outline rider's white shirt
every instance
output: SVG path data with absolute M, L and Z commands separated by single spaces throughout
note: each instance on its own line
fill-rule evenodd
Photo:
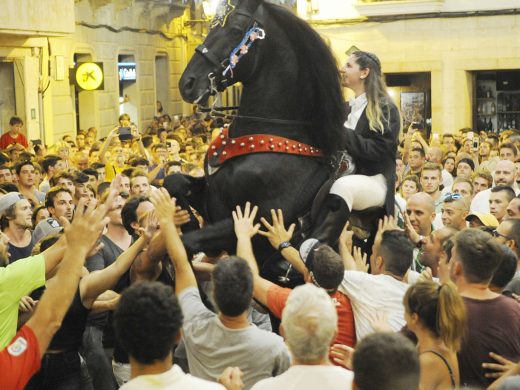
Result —
M 356 98 L 349 101 L 349 104 L 351 108 L 351 112 L 349 114 L 347 119 L 344 124 L 345 127 L 355 130 L 358 122 L 363 112 L 367 105 L 367 100 L 366 93 L 363 93 Z

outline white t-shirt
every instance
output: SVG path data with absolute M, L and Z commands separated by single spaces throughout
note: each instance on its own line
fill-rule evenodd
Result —
M 185 374 L 179 366 L 173 365 L 171 369 L 161 374 L 145 375 L 139 376 L 131 380 L 122 386 L 119 390 L 158 390 L 162 389 L 181 390 L 225 390 L 224 386 L 219 384 L 194 377 L 188 374 Z
M 444 187 L 444 188 L 453 186 L 452 185 L 454 180 L 453 176 L 446 170 L 444 168 L 441 173 L 442 173 L 442 183 Z
M 348 390 L 352 388 L 353 374 L 352 372 L 337 366 L 312 365 L 297 365 L 289 367 L 289 370 L 277 377 L 265 379 L 253 386 L 251 390 L 314 390 L 318 389 L 337 390 Z
M 470 210 L 472 212 L 477 212 L 489 214 L 490 212 L 489 204 L 489 200 L 491 192 L 491 188 L 480 192 L 476 194 L 471 203 Z M 514 186 L 513 189 L 518 197 L 520 192 L 519 188 L 516 186 Z
M 415 271 L 410 269 L 407 274 L 407 281 L 409 285 L 412 285 L 417 283 L 418 282 L 421 275 L 421 274 Z M 435 277 L 432 277 L 432 281 L 438 284 L 440 284 L 439 278 Z
M 491 189 L 487 189 L 480 192 L 476 194 L 471 203 L 470 210 L 472 212 L 478 212 L 488 214 L 490 213 L 489 204 L 489 200 L 491 192 Z
M 389 324 L 394 331 L 398 331 L 405 325 L 403 299 L 405 293 L 409 285 L 394 278 L 388 275 L 374 275 L 358 271 L 345 271 L 344 278 L 338 289 L 350 298 L 354 313 L 357 341 L 359 342 L 361 339 L 374 331 L 371 325 L 371 321 L 376 313 L 381 312 L 386 312 L 388 316 Z
M 216 380 L 228 366 L 240 368 L 244 374 L 244 390 L 248 390 L 257 382 L 263 379 L 278 375 L 286 371 L 290 364 L 290 356 L 282 338 L 274 333 L 262 330 L 253 324 L 246 328 L 238 329 L 231 329 L 224 326 L 216 314 L 207 309 L 202 302 L 198 288 L 186 288 L 179 296 L 179 301 L 184 315 L 183 328 L 183 339 L 187 355 L 190 373 L 195 376 L 208 380 Z

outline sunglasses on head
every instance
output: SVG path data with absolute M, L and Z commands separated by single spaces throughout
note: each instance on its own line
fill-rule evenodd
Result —
M 446 201 L 448 202 L 460 199 L 462 198 L 462 195 L 457 193 L 450 193 L 446 194 L 443 200 L 445 203 Z

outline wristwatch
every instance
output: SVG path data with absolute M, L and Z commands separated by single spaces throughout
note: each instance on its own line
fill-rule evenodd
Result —
M 421 235 L 420 234 L 418 242 L 416 243 L 416 247 L 419 248 L 420 248 L 424 245 L 425 241 L 425 236 Z
M 281 252 L 282 250 L 292 246 L 292 244 L 288 241 L 284 241 L 283 243 L 282 241 L 278 247 L 278 251 Z

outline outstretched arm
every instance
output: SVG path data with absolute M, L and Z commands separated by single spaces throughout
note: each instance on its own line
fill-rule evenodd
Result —
M 171 199 L 166 189 L 162 188 L 156 191 L 151 194 L 151 200 L 155 208 L 155 211 L 159 219 L 160 229 L 165 241 L 168 254 L 173 263 L 175 269 L 176 285 L 176 294 L 178 295 L 188 288 L 197 286 L 195 275 L 189 263 L 186 251 L 181 240 L 174 223 L 175 205 L 175 199 Z
M 119 128 L 116 126 L 111 130 L 106 139 L 102 145 L 100 149 L 99 156 L 99 161 L 104 164 L 107 164 L 108 162 L 106 158 L 106 153 L 108 150 L 111 144 L 113 139 L 117 136 L 118 130 Z
M 256 206 L 251 209 L 251 204 L 247 201 L 244 211 L 238 206 L 237 206 L 235 211 L 233 211 L 234 228 L 237 239 L 237 255 L 246 261 L 251 269 L 253 276 L 254 285 L 253 290 L 253 297 L 262 304 L 267 306 L 267 299 L 268 291 L 274 284 L 260 276 L 258 267 L 252 246 L 251 239 L 258 232 L 260 225 L 258 224 L 253 224 L 259 207 Z
M 149 241 L 149 236 L 142 235 L 137 241 L 126 250 L 108 267 L 102 270 L 92 272 L 83 278 L 80 285 L 80 292 L 83 305 L 87 308 L 90 308 L 99 295 L 114 287 L 117 282 L 121 277 L 130 267 L 139 253 L 142 251 Z
M 265 231 L 259 231 L 259 234 L 267 238 L 271 244 L 275 249 L 279 249 L 281 243 L 290 241 L 294 232 L 295 224 L 291 225 L 287 231 L 284 225 L 284 219 L 282 210 L 278 209 L 277 211 L 271 209 L 272 225 L 264 218 L 261 218 L 261 222 L 267 230 Z M 282 255 L 297 271 L 303 275 L 305 279 L 307 278 L 309 273 L 305 264 L 301 258 L 299 252 L 293 246 L 288 246 L 287 248 L 280 250 Z
M 79 203 L 72 224 L 65 229 L 65 233 L 68 245 L 65 251 L 64 258 L 56 275 L 48 284 L 47 288 L 39 303 L 35 313 L 27 323 L 37 337 L 41 355 L 45 352 L 52 338 L 61 325 L 63 319 L 71 303 L 78 285 L 84 263 L 89 252 L 102 233 L 104 227 L 108 222 L 108 218 L 105 218 L 107 208 L 103 205 L 95 210 L 91 206 L 84 212 L 85 201 L 82 197 Z

